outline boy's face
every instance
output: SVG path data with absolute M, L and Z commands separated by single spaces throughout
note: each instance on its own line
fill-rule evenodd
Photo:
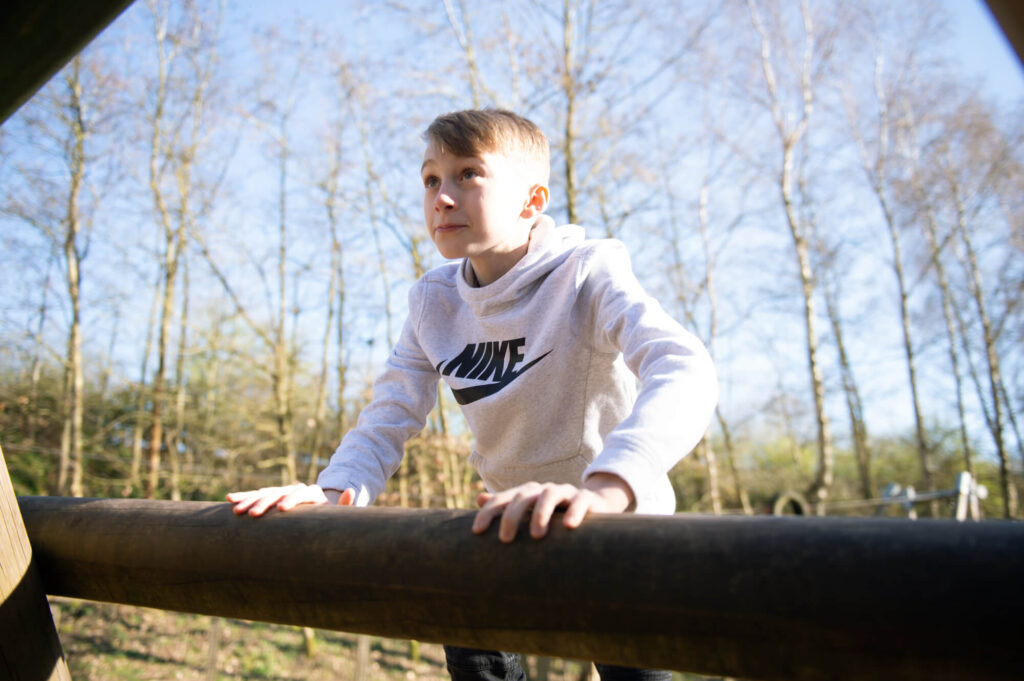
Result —
M 546 205 L 547 191 L 543 188 L 543 204 L 537 209 L 536 189 L 539 185 L 530 182 L 527 164 L 517 156 L 498 152 L 484 152 L 477 156 L 461 157 L 442 151 L 434 141 L 426 149 L 421 173 L 424 186 L 424 211 L 426 227 L 439 252 L 446 258 L 469 258 L 480 284 L 489 283 L 509 269 L 525 252 L 532 223 Z

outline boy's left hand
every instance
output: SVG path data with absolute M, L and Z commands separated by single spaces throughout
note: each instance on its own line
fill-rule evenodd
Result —
M 521 520 L 532 510 L 530 525 L 530 533 L 533 538 L 538 539 L 546 536 L 554 510 L 566 507 L 563 523 L 567 529 L 578 528 L 589 513 L 622 513 L 634 503 L 633 491 L 622 478 L 610 473 L 594 473 L 582 487 L 564 484 L 530 482 L 495 494 L 481 493 L 476 500 L 480 507 L 473 524 L 473 533 L 480 534 L 486 531 L 495 517 L 500 515 L 499 539 L 507 544 L 514 540 Z

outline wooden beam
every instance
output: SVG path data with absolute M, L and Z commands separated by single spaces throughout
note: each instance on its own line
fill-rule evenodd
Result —
M 1017 56 L 1019 62 L 1024 66 L 1024 5 L 1018 0 L 986 0 L 986 5 L 1000 27 Z
M 131 4 L 132 0 L 5 0 L 0 6 L 0 124 L 8 118 L 126 8 Z
M 0 679 L 12 681 L 66 681 L 70 678 L 43 587 L 32 559 L 32 551 L 3 455 L 0 449 Z
M 596 516 L 575 532 L 558 528 L 541 542 L 522 537 L 510 545 L 471 532 L 471 511 L 309 507 L 256 519 L 235 516 L 227 503 L 21 498 L 21 508 L 48 593 L 197 613 L 429 641 L 766 680 L 873 679 L 1018 679 L 1024 666 L 1021 613 L 1024 607 L 1024 523 L 792 517 Z

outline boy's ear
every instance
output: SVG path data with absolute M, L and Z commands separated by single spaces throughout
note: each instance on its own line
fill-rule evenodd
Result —
M 546 210 L 549 199 L 549 192 L 548 187 L 542 184 L 535 184 L 530 188 L 530 192 L 528 200 L 523 209 L 520 217 L 527 218 L 533 218 L 542 213 Z

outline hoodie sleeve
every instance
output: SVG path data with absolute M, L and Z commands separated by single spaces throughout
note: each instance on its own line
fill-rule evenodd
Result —
M 626 249 L 619 241 L 604 241 L 591 258 L 582 293 L 588 297 L 594 343 L 598 349 L 621 352 L 627 367 L 640 379 L 637 397 L 629 415 L 606 436 L 602 451 L 584 472 L 583 479 L 597 472 L 614 473 L 630 484 L 636 500 L 635 511 L 641 513 L 665 513 L 674 508 L 674 498 L 664 501 L 667 472 L 699 443 L 709 425 L 718 397 L 717 380 L 711 358 L 701 341 L 667 314 L 655 299 L 646 293 L 634 275 Z
M 397 470 L 403 457 L 405 442 L 423 428 L 428 414 L 436 402 L 438 375 L 420 348 L 416 331 L 425 298 L 425 286 L 422 281 L 413 286 L 409 295 L 409 313 L 399 339 L 386 363 L 385 369 L 374 383 L 372 400 L 360 413 L 355 427 L 346 434 L 317 481 L 322 488 L 340 490 L 351 488 L 356 491 L 356 506 L 368 506 L 385 488 L 386 482 Z

